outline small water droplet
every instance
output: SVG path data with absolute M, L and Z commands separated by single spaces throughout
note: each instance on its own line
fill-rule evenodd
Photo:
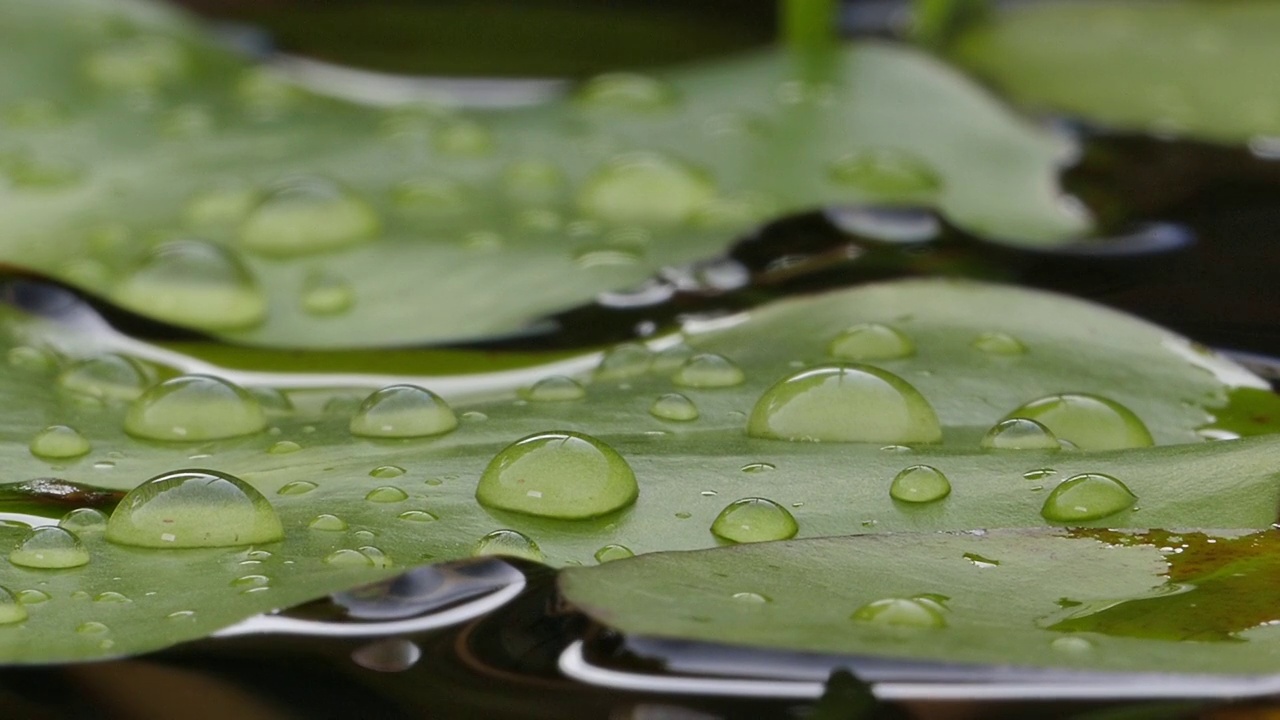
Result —
M 356 550 L 350 549 L 340 549 L 330 553 L 323 558 L 323 562 L 330 565 L 345 567 L 370 567 L 374 565 L 373 560 L 364 554 Z
M 105 591 L 93 597 L 93 602 L 106 603 L 111 603 L 120 604 L 133 602 L 125 595 L 121 593 L 113 591 Z
M 344 531 L 348 529 L 348 525 L 346 521 L 332 514 L 320 514 L 310 521 L 308 527 L 313 530 L 337 532 L 338 531 Z
M 401 520 L 412 522 L 434 522 L 439 518 L 431 512 L 419 510 L 409 510 L 399 514 L 397 518 Z
M 565 431 L 550 431 L 527 436 L 500 451 L 484 470 L 476 492 L 476 499 L 484 506 L 539 516 L 563 519 L 582 519 L 600 516 L 631 505 L 639 494 L 634 473 L 624 458 L 606 444 L 588 435 Z
M 900 359 L 914 355 L 916 351 L 914 342 L 898 329 L 879 323 L 863 323 L 851 327 L 836 336 L 828 345 L 828 354 L 834 357 L 847 360 L 864 361 Z
M 1049 521 L 1065 523 L 1094 520 L 1110 516 L 1133 506 L 1137 499 L 1130 489 L 1116 478 L 1100 473 L 1086 473 L 1073 476 L 1065 480 L 1052 490 L 1045 500 L 1041 510 L 1041 515 Z
M 0 586 L 0 625 L 7 625 L 22 622 L 28 617 L 28 612 L 24 603 L 20 602 L 9 589 Z
M 79 536 L 88 533 L 105 531 L 108 519 L 106 514 L 96 508 L 77 508 L 65 514 L 59 521 L 58 526 Z
M 715 388 L 736 386 L 745 382 L 745 373 L 729 359 L 717 354 L 701 353 L 693 356 L 682 365 L 672 377 L 672 382 L 679 386 L 695 388 Z
M 669 393 L 660 396 L 654 400 L 649 409 L 650 414 L 661 419 L 680 422 L 687 422 L 699 418 L 699 411 L 695 404 L 687 397 L 678 393 Z
M 288 180 L 271 190 L 244 220 L 239 229 L 239 242 L 245 249 L 265 256 L 290 257 L 339 250 L 374 238 L 381 231 L 381 220 L 371 205 L 345 188 L 327 179 L 316 177 L 302 177 Z
M 122 278 L 112 291 L 112 299 L 121 306 L 157 319 L 195 328 L 213 330 L 236 330 L 258 325 L 267 315 L 267 301 L 257 282 L 241 260 L 228 249 L 202 240 L 180 240 L 161 244 L 148 253 L 134 269 Z
M 413 385 L 401 384 L 382 388 L 366 398 L 350 422 L 349 429 L 353 435 L 377 438 L 405 438 L 426 437 L 448 433 L 457 427 L 457 419 L 452 410 L 439 396 L 426 389 Z
M 38 589 L 25 589 L 18 592 L 16 595 L 17 600 L 24 605 L 33 605 L 43 603 L 51 599 L 49 594 Z
M 886 598 L 871 602 L 858 608 L 850 617 L 854 621 L 884 625 L 911 628 L 942 628 L 946 626 L 945 616 L 936 603 L 926 603 L 918 598 Z
M 109 627 L 100 622 L 93 621 L 90 621 L 79 624 L 76 628 L 76 632 L 82 634 L 92 635 L 105 633 L 109 631 Z
M 1094 647 L 1093 643 L 1085 638 L 1068 635 L 1062 637 L 1056 638 L 1049 644 L 1054 651 L 1068 655 L 1081 655 L 1090 653 Z
M 760 605 L 770 603 L 771 599 L 764 595 L 753 592 L 737 592 L 731 596 L 733 600 L 743 603 Z
M 575 92 L 574 101 L 584 108 L 630 112 L 649 113 L 668 110 L 678 102 L 678 95 L 674 88 L 664 81 L 647 75 L 625 72 L 614 72 L 593 76 Z
M 543 402 L 558 402 L 578 400 L 584 398 L 586 394 L 585 388 L 575 380 L 565 376 L 556 375 L 539 380 L 530 387 L 522 392 L 521 396 L 528 400 Z
M 483 536 L 472 549 L 472 556 L 504 555 L 518 557 L 540 562 L 545 558 L 542 551 L 532 539 L 520 532 L 508 529 L 500 529 Z
M 1026 346 L 1019 340 L 1013 336 L 1002 332 L 989 332 L 979 335 L 973 342 L 973 346 L 983 352 L 994 355 L 1013 356 L 1025 354 L 1027 350 Z
M 829 177 L 834 183 L 856 189 L 870 195 L 898 198 L 933 194 L 943 186 L 941 179 L 931 166 L 921 159 L 909 153 L 894 149 L 877 149 L 842 156 L 829 166 Z
M 374 489 L 368 492 L 365 497 L 366 501 L 378 503 L 394 503 L 403 501 L 409 499 L 407 493 L 401 489 L 393 486 L 383 486 Z
M 211 470 L 192 469 L 163 473 L 144 482 L 127 493 L 110 517 L 105 539 L 119 544 L 143 547 L 166 548 L 224 547 L 274 542 L 283 539 L 283 530 L 279 518 L 267 499 L 249 484 L 232 475 Z
M 634 552 L 629 548 L 624 545 L 616 544 L 609 544 L 600 548 L 594 553 L 594 557 L 597 562 L 601 564 L 613 561 L 634 557 Z
M 999 422 L 986 433 L 980 443 L 983 448 L 1007 450 L 1060 450 L 1061 444 L 1050 430 L 1036 421 L 1024 418 L 1010 418 Z
M 325 273 L 317 273 L 306 276 L 301 289 L 301 305 L 303 310 L 310 315 L 319 316 L 339 315 L 349 310 L 355 303 L 355 293 L 349 282 L 342 278 Z
M 594 372 L 594 378 L 601 380 L 611 380 L 633 378 L 648 372 L 654 359 L 654 355 L 646 346 L 636 343 L 623 343 L 612 348 L 603 355 L 600 362 Z
M 1051 468 L 1040 468 L 1027 471 L 1023 473 L 1023 478 L 1032 481 L 1036 481 L 1055 475 L 1057 471 Z
M 764 498 L 752 497 L 735 501 L 724 508 L 711 524 L 711 532 L 722 539 L 739 543 L 781 540 L 793 537 L 798 531 L 798 524 L 790 512 L 775 502 Z
M 940 470 L 928 465 L 914 465 L 903 470 L 896 475 L 891 484 L 889 493 L 894 500 L 910 503 L 928 503 L 940 500 L 948 496 L 952 489 L 948 478 Z
M 357 550 L 367 558 L 374 567 L 381 568 L 387 568 L 391 567 L 395 564 L 389 556 L 382 550 L 375 546 L 368 545 L 362 546 Z
M 277 492 L 278 495 L 292 496 L 305 494 L 315 489 L 318 485 L 313 482 L 302 480 L 304 481 L 292 481 L 280 487 Z
M 267 453 L 275 455 L 290 454 L 298 451 L 302 449 L 298 443 L 292 441 L 284 440 L 275 442 L 267 448 Z
M 351 659 L 358 665 L 369 670 L 389 673 L 406 671 L 414 666 L 422 657 L 422 651 L 416 644 L 406 638 L 385 638 L 372 641 L 351 652 Z
M 740 467 L 742 472 L 751 473 L 758 473 L 771 471 L 776 469 L 776 465 L 766 462 L 753 462 Z
M 1117 402 L 1100 396 L 1082 393 L 1063 393 L 1038 399 L 1025 404 L 1008 414 L 1006 418 L 1028 418 L 1045 426 L 1061 441 L 1067 441 L 1082 450 L 1110 450 L 1152 446 L 1155 442 L 1145 424 L 1130 410 Z
M 187 375 L 168 380 L 147 390 L 132 403 L 125 417 L 124 428 L 129 435 L 146 439 L 169 441 L 205 441 L 252 434 L 265 430 L 267 423 L 265 415 L 254 396 L 238 386 L 223 379 L 207 375 Z
M 38 433 L 31 441 L 29 447 L 31 453 L 36 456 L 47 459 L 65 459 L 79 457 L 89 452 L 91 448 L 89 441 L 75 429 L 64 425 L 55 425 L 46 428 Z
M 755 404 L 747 424 L 748 436 L 800 441 L 930 443 L 941 441 L 941 428 L 934 410 L 925 398 L 905 380 L 884 370 L 870 366 L 847 364 L 812 368 L 787 377 L 769 388 Z
M 404 475 L 406 471 L 403 467 L 392 465 L 384 465 L 373 468 L 369 473 L 369 476 L 374 478 L 387 479 L 398 477 Z
M 133 400 L 156 380 L 156 372 L 152 367 L 133 358 L 113 353 L 109 353 L 78 361 L 69 366 L 59 375 L 57 382 L 64 389 L 87 396 L 107 400 Z
M 639 153 L 617 157 L 598 169 L 586 182 L 578 196 L 578 204 L 584 214 L 610 223 L 622 225 L 665 226 L 681 224 L 690 220 L 700 208 L 715 196 L 715 188 L 710 178 L 701 171 L 669 157 L 653 153 Z
M 28 568 L 51 569 L 73 568 L 85 565 L 90 561 L 90 554 L 77 535 L 63 528 L 54 526 L 43 526 L 32 529 L 9 554 L 9 559 L 12 564 Z
M 180 610 L 169 613 L 165 616 L 167 620 L 182 621 L 190 621 L 195 619 L 196 613 L 192 610 Z

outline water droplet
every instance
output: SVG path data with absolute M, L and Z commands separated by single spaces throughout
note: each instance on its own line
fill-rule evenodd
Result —
M 77 625 L 76 632 L 82 634 L 101 634 L 109 631 L 109 627 L 100 622 L 93 621 L 89 621 Z
M 1000 561 L 985 557 L 976 553 L 967 552 L 962 555 L 963 559 L 967 560 L 975 566 L 979 568 L 990 568 L 1000 566 Z
M 9 366 L 25 371 L 42 373 L 52 371 L 58 367 L 58 358 L 52 353 L 44 349 L 27 346 L 18 346 L 10 349 L 6 355 Z
M 75 534 L 63 528 L 54 526 L 43 526 L 32 529 L 9 554 L 10 563 L 28 568 L 51 569 L 71 568 L 86 565 L 90 559 L 89 552 Z
M 406 500 L 408 497 L 407 493 L 401 489 L 393 486 L 383 486 L 374 489 L 367 493 L 365 497 L 366 501 L 378 503 L 394 503 Z
M 340 549 L 330 553 L 323 558 L 323 562 L 327 564 L 346 567 L 360 567 L 373 566 L 373 560 L 359 551 L 351 549 Z
M 629 548 L 623 545 L 617 544 L 609 544 L 598 549 L 594 554 L 594 558 L 598 563 L 602 564 L 613 561 L 634 557 L 634 552 Z
M 78 457 L 88 453 L 91 448 L 89 441 L 75 429 L 64 425 L 55 425 L 46 428 L 38 433 L 31 441 L 29 447 L 31 453 L 36 456 L 47 459 L 64 459 Z
M 973 346 L 983 352 L 994 355 L 1014 356 L 1025 354 L 1027 350 L 1026 346 L 1019 340 L 1011 335 L 1001 332 L 989 332 L 979 335 L 973 342 Z
M 372 239 L 380 232 L 381 221 L 373 207 L 347 189 L 327 179 L 316 177 L 302 177 L 285 182 L 267 194 L 240 226 L 239 241 L 245 249 L 267 256 L 289 257 L 338 250 Z
M 1045 500 L 1040 514 L 1049 521 L 1065 523 L 1094 520 L 1110 516 L 1133 506 L 1138 498 L 1122 482 L 1115 478 L 1101 473 L 1087 473 L 1069 477 L 1052 490 Z
M 649 412 L 654 416 L 661 419 L 680 422 L 692 421 L 699 417 L 699 412 L 695 404 L 687 397 L 678 393 L 667 393 L 656 398 L 650 407 Z
M 679 343 L 652 355 L 651 364 L 652 369 L 659 372 L 674 371 L 687 362 L 694 354 L 694 350 L 689 346 L 683 343 Z
M 195 611 L 189 610 L 180 610 L 169 613 L 165 617 L 169 620 L 183 620 L 185 621 L 194 620 L 196 614 Z
M 737 592 L 731 596 L 733 600 L 743 603 L 750 604 L 769 604 L 771 601 L 767 596 L 753 592 Z
M 357 550 L 369 560 L 371 565 L 378 568 L 388 568 L 394 565 L 393 560 L 379 548 L 375 546 L 362 546 Z
M 623 225 L 666 226 L 684 223 L 690 220 L 700 208 L 715 196 L 715 188 L 710 178 L 703 172 L 666 156 L 650 153 L 640 153 L 618 157 L 597 170 L 587 181 L 578 195 L 578 204 L 583 213 L 606 222 Z
M 143 547 L 168 548 L 219 547 L 259 544 L 283 539 L 283 530 L 278 516 L 266 498 L 250 485 L 232 475 L 211 470 L 192 469 L 169 472 L 151 478 L 127 493 L 110 517 L 105 539 L 119 544 Z
M 1032 419 L 1047 427 L 1060 441 L 1068 441 L 1082 450 L 1110 450 L 1152 446 L 1154 442 L 1149 430 L 1133 412 L 1116 402 L 1100 396 L 1081 393 L 1065 393 L 1045 397 L 1027 403 L 1008 414 L 1005 419 L 1018 417 Z
M 349 429 L 353 435 L 378 438 L 405 438 L 424 437 L 448 433 L 457 427 L 457 419 L 452 410 L 440 397 L 426 389 L 413 385 L 401 384 L 382 388 L 366 398 L 350 422 Z
M 708 353 L 701 353 L 693 356 L 680 367 L 672 377 L 673 383 L 680 386 L 695 388 L 714 388 L 735 386 L 745 382 L 745 375 L 739 367 L 728 359 L 720 355 Z
M 131 91 L 148 90 L 171 83 L 185 76 L 188 69 L 188 60 L 185 49 L 174 39 L 156 36 L 143 36 L 120 41 L 93 52 L 85 59 L 84 72 L 89 80 L 105 89 Z
M 28 616 L 28 612 L 24 604 L 19 601 L 10 590 L 4 587 L 0 586 L 0 625 L 5 625 L 17 623 L 24 621 Z
M 315 489 L 318 485 L 313 482 L 302 480 L 304 481 L 292 481 L 282 486 L 278 489 L 277 494 L 288 496 L 305 494 Z
M 1023 473 L 1023 478 L 1032 481 L 1040 480 L 1056 474 L 1056 470 L 1049 468 L 1040 468 L 1027 471 Z
M 886 598 L 871 602 L 858 608 L 851 616 L 852 620 L 880 625 L 917 628 L 942 628 L 946 626 L 945 616 L 936 603 L 926 603 L 917 598 Z
M 623 343 L 612 348 L 603 355 L 594 373 L 595 379 L 624 379 L 637 377 L 645 373 L 649 370 L 654 358 L 653 353 L 646 346 L 636 343 Z
M 926 465 L 914 465 L 903 470 L 896 475 L 890 486 L 890 496 L 896 500 L 909 503 L 928 503 L 943 499 L 951 493 L 951 485 L 945 474 L 933 467 Z
M 349 283 L 343 278 L 323 273 L 315 273 L 307 276 L 302 285 L 301 307 L 306 313 L 318 316 L 337 315 L 347 312 L 355 303 L 355 292 Z
M 843 156 L 829 166 L 829 176 L 832 181 L 840 185 L 851 187 L 871 195 L 897 198 L 930 194 L 940 189 L 942 184 L 941 179 L 931 166 L 921 159 L 907 152 L 891 149 L 878 149 Z
M 780 381 L 767 390 L 754 406 L 747 425 L 748 436 L 803 441 L 869 442 L 886 443 L 931 443 L 941 441 L 941 428 L 934 410 L 923 396 L 905 380 L 884 370 L 869 366 L 848 364 L 817 367 L 799 372 Z
M 266 428 L 266 417 L 253 395 L 236 385 L 220 378 L 206 375 L 188 375 L 171 379 L 149 389 L 133 402 L 125 416 L 124 429 L 129 435 L 145 439 L 171 441 L 206 441 L 258 433 Z
M 112 353 L 77 361 L 66 368 L 59 376 L 57 382 L 64 389 L 95 398 L 117 400 L 133 400 L 155 381 L 157 375 L 152 367 L 130 357 Z
M 104 591 L 93 598 L 93 602 L 121 604 L 132 602 L 130 598 L 121 593 L 113 591 Z
M 987 432 L 981 440 L 981 446 L 988 449 L 1019 450 L 1039 449 L 1044 450 L 1061 450 L 1061 444 L 1050 430 L 1036 421 L 1024 418 L 1011 418 L 1001 421 Z
M 417 510 L 410 510 L 400 513 L 397 517 L 401 520 L 412 522 L 433 522 L 439 519 L 437 516 L 427 511 Z
M 615 72 L 598 75 L 588 80 L 575 94 L 574 100 L 581 106 L 593 109 L 605 109 L 629 112 L 654 112 L 670 109 L 679 99 L 674 88 L 662 80 L 637 73 Z
M 43 591 L 36 589 L 25 589 L 18 592 L 16 596 L 18 601 L 24 605 L 33 605 L 43 603 L 51 599 L 50 595 Z
M 550 402 L 556 402 L 578 400 L 584 398 L 586 394 L 585 388 L 575 380 L 564 376 L 557 375 L 541 379 L 521 393 L 522 397 L 531 401 Z
M 348 525 L 346 521 L 332 514 L 320 514 L 309 523 L 308 527 L 313 530 L 326 531 L 333 532 L 344 531 L 348 529 Z
M 895 328 L 879 323 L 863 323 L 849 328 L 835 337 L 828 345 L 828 354 L 837 358 L 858 361 L 887 360 L 904 358 L 914 355 L 916 351 L 914 342 L 906 335 Z
M 545 558 L 542 551 L 532 539 L 520 532 L 508 529 L 500 529 L 483 536 L 472 549 L 472 556 L 504 555 L 518 557 L 540 562 Z
M 108 519 L 105 513 L 95 508 L 77 508 L 65 514 L 59 521 L 58 526 L 79 536 L 88 533 L 105 531 Z
M 742 466 L 741 471 L 748 473 L 758 473 L 771 471 L 777 469 L 775 464 L 764 462 L 754 462 Z
M 1054 651 L 1069 655 L 1080 655 L 1089 653 L 1093 650 L 1094 646 L 1092 642 L 1085 638 L 1067 635 L 1055 639 L 1049 644 Z
M 392 465 L 384 465 L 375 468 L 369 472 L 369 476 L 375 478 L 386 479 L 398 477 L 404 475 L 406 471 L 403 467 Z
M 586 269 L 601 267 L 614 267 L 635 265 L 644 259 L 643 249 L 609 244 L 593 244 L 576 249 L 573 254 L 573 260 L 576 266 Z
M 764 498 L 753 497 L 738 500 L 731 503 L 722 510 L 711 525 L 711 532 L 722 539 L 740 543 L 782 540 L 793 537 L 798 531 L 798 525 L 793 516 L 779 504 Z
M 585 434 L 563 431 L 551 431 L 527 436 L 500 451 L 486 467 L 476 491 L 476 499 L 485 506 L 538 516 L 562 519 L 583 519 L 603 515 L 631 505 L 638 497 L 638 487 L 634 473 L 624 458 L 606 444 Z
M 288 454 L 296 452 L 302 449 L 298 443 L 292 441 L 284 440 L 275 442 L 267 448 L 267 453 L 275 455 Z

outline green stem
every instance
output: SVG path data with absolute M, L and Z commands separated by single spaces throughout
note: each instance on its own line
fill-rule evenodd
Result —
M 787 48 L 807 54 L 819 54 L 828 50 L 833 46 L 837 33 L 837 15 L 836 11 L 838 0 L 782 0 L 780 10 L 783 26 L 783 37 Z

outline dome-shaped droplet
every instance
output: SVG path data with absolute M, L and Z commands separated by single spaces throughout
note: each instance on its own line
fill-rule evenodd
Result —
M 128 274 L 115 286 L 111 298 L 121 306 L 163 321 L 207 330 L 234 330 L 258 325 L 265 318 L 267 310 L 266 298 L 252 275 L 240 259 L 223 247 L 199 240 L 179 240 L 157 246 Z
M 833 182 L 856 189 L 870 195 L 897 198 L 930 194 L 938 190 L 943 183 L 932 167 L 918 157 L 902 151 L 887 149 L 878 149 L 847 155 L 838 159 L 829 166 L 829 176 Z
M 765 462 L 754 462 L 743 465 L 740 469 L 742 472 L 755 474 L 769 472 L 776 469 L 776 464 Z
M 863 323 L 851 327 L 836 336 L 828 345 L 828 354 L 839 359 L 859 361 L 888 360 L 904 358 L 914 355 L 916 351 L 914 342 L 898 329 L 879 323 Z
M 239 242 L 247 250 L 267 256 L 288 257 L 339 250 L 373 238 L 380 232 L 381 221 L 373 207 L 350 191 L 331 181 L 315 177 L 303 177 L 284 183 L 266 195 L 239 227 Z
M 789 511 L 771 500 L 753 497 L 737 500 L 725 507 L 714 520 L 711 527 L 711 532 L 720 538 L 739 543 L 783 540 L 793 537 L 798 531 L 798 524 Z
M 745 373 L 729 359 L 717 354 L 701 353 L 690 357 L 672 376 L 672 382 L 679 386 L 695 388 L 714 388 L 735 386 L 745 382 Z
M 1026 346 L 1014 336 L 1001 332 L 988 332 L 980 335 L 973 341 L 973 346 L 980 351 L 993 355 L 1013 356 L 1025 354 L 1027 350 Z
M 426 522 L 433 522 L 440 519 L 431 512 L 419 510 L 410 510 L 400 513 L 397 517 L 398 519 L 411 522 L 425 523 Z
M 71 568 L 86 565 L 90 560 L 90 554 L 77 535 L 63 528 L 55 526 L 41 526 L 30 531 L 9 554 L 9 560 L 12 564 L 24 567 L 43 569 L 56 569 Z
M 317 487 L 316 483 L 304 480 L 288 482 L 277 490 L 278 495 L 292 496 L 305 494 L 312 491 Z
M 381 503 L 392 503 L 401 502 L 409 498 L 407 494 L 403 489 L 392 486 L 381 486 L 370 491 L 366 494 L 365 499 L 370 502 Z
M 320 514 L 311 520 L 308 526 L 310 529 L 329 532 L 336 532 L 348 530 L 348 525 L 346 521 L 332 514 Z
M 649 412 L 654 416 L 661 419 L 680 422 L 692 421 L 699 417 L 698 409 L 692 400 L 679 393 L 668 393 L 656 398 L 649 408 Z
M 318 316 L 338 315 L 346 312 L 354 305 L 356 298 L 352 286 L 345 279 L 325 273 L 310 274 L 304 279 L 301 290 L 301 307 L 307 314 Z
M 608 562 L 634 557 L 634 552 L 629 548 L 624 545 L 616 544 L 610 544 L 602 547 L 594 553 L 594 559 L 601 564 Z
M 610 223 L 649 226 L 663 226 L 680 224 L 690 220 L 699 209 L 715 195 L 715 188 L 710 178 L 702 172 L 674 159 L 658 154 L 641 153 L 619 157 L 600 168 L 589 178 L 579 193 L 578 204 L 584 214 Z
M 582 385 L 572 378 L 557 375 L 541 379 L 523 392 L 522 396 L 530 401 L 549 402 L 557 402 L 578 400 L 585 397 L 586 391 Z
M 1001 421 L 987 432 L 981 440 L 981 447 L 994 449 L 1029 450 L 1033 449 L 1048 450 L 1061 450 L 1061 444 L 1050 430 L 1038 422 L 1025 418 L 1011 418 Z
M 292 441 L 285 440 L 281 441 L 277 441 L 267 448 L 267 454 L 280 455 L 295 453 L 302 449 L 301 445 Z
M 1005 418 L 1025 418 L 1033 420 L 1048 428 L 1061 441 L 1068 441 L 1081 450 L 1109 450 L 1151 446 L 1155 443 L 1145 424 L 1130 410 L 1117 402 L 1100 396 L 1081 393 L 1064 393 L 1041 398 L 1028 403 L 1009 413 Z
M 442 398 L 428 390 L 417 386 L 404 384 L 385 387 L 368 396 L 362 403 L 350 422 L 349 429 L 353 435 L 377 438 L 408 438 L 432 436 L 447 433 L 455 429 L 458 423 L 454 412 Z
M 802 371 L 780 381 L 766 391 L 756 403 L 748 420 L 747 431 L 750 436 L 798 441 L 873 442 L 880 443 L 931 443 L 941 441 L 941 428 L 933 408 L 916 389 L 900 377 L 879 368 L 850 364 L 819 367 Z
M 25 589 L 20 591 L 16 594 L 18 601 L 24 605 L 34 605 L 49 601 L 51 598 L 49 594 L 43 591 L 36 589 Z
M 323 562 L 327 564 L 346 567 L 364 567 L 373 566 L 373 560 L 364 554 L 354 549 L 340 549 L 330 553 L 323 558 Z
M 1086 638 L 1069 635 L 1054 639 L 1049 646 L 1055 651 L 1066 655 L 1077 656 L 1090 654 L 1094 648 L 1094 644 Z
M 108 520 L 107 515 L 101 511 L 94 508 L 77 508 L 65 514 L 59 521 L 58 526 L 79 536 L 89 533 L 105 531 Z
M 406 471 L 403 467 L 392 465 L 384 465 L 373 468 L 368 474 L 372 477 L 386 479 L 403 476 Z
M 211 470 L 193 469 L 165 473 L 148 480 L 127 493 L 110 517 L 106 533 L 107 540 L 124 545 L 160 548 L 182 548 L 238 546 L 273 542 L 283 539 L 282 525 L 270 502 L 250 485 L 232 475 Z
M 682 342 L 662 350 L 652 355 L 651 366 L 653 370 L 660 372 L 676 370 L 691 358 L 695 353 L 691 347 Z
M 78 361 L 66 368 L 59 376 L 57 382 L 62 388 L 78 393 L 102 399 L 117 400 L 133 400 L 155 381 L 156 373 L 152 367 L 130 357 L 110 353 Z
M 574 98 L 577 103 L 585 108 L 614 109 L 627 112 L 654 112 L 668 109 L 677 103 L 678 96 L 674 88 L 663 80 L 641 74 L 624 72 L 616 72 L 598 75 L 590 79 L 579 88 Z
M 562 431 L 553 431 L 530 435 L 505 448 L 497 454 L 485 469 L 476 491 L 476 499 L 487 507 L 557 519 L 583 519 L 603 515 L 631 505 L 638 497 L 638 487 L 634 473 L 624 458 L 602 441 L 581 433 Z
M 123 594 L 115 591 L 105 591 L 94 596 L 93 601 L 101 603 L 123 604 L 133 602 L 130 598 Z
M 649 370 L 654 359 L 654 355 L 647 346 L 636 343 L 623 343 L 612 348 L 603 355 L 594 373 L 595 379 L 621 379 L 637 377 L 644 374 Z
M 504 169 L 502 175 L 503 190 L 508 197 L 519 203 L 529 205 L 541 205 L 556 202 L 564 192 L 567 184 L 563 170 L 557 165 L 549 161 L 536 159 L 522 159 L 513 162 Z
M 1041 510 L 1042 516 L 1053 522 L 1067 523 L 1100 519 L 1128 509 L 1136 502 L 1137 498 L 1128 487 L 1114 477 L 1099 473 L 1087 473 L 1070 477 L 1059 484 L 1046 498 Z
M 890 496 L 895 500 L 911 503 L 928 503 L 943 499 L 951 493 L 951 486 L 947 477 L 936 468 L 926 465 L 916 465 L 907 468 L 898 473 L 893 480 L 890 487 Z
M 45 428 L 33 437 L 29 445 L 30 452 L 35 456 L 47 459 L 65 459 L 79 457 L 89 452 L 91 448 L 89 441 L 75 429 L 64 425 L 56 425 Z
M 0 586 L 0 625 L 7 625 L 21 622 L 28 617 L 28 612 L 25 606 L 21 603 L 18 600 L 10 590 L 4 587 Z
M 216 377 L 204 375 L 188 375 L 171 379 L 149 389 L 132 403 L 125 417 L 124 428 L 130 435 L 151 440 L 174 441 L 207 441 L 257 433 L 266 428 L 266 417 L 254 396 L 237 385 Z
M 539 547 L 532 539 L 520 532 L 508 529 L 500 529 L 492 532 L 482 537 L 473 548 L 472 555 L 477 556 L 502 555 L 518 557 L 540 562 L 545 558 Z
M 858 608 L 850 617 L 855 621 L 892 626 L 922 628 L 942 628 L 946 626 L 945 616 L 936 603 L 926 603 L 917 598 L 886 598 L 871 602 Z

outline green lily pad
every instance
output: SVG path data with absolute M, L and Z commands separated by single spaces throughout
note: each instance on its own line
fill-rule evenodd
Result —
M 0 115 L 5 132 L 0 154 L 0 260 L 51 274 L 144 314 L 248 344 L 283 347 L 359 347 L 475 339 L 528 331 L 533 320 L 641 282 L 663 267 L 716 256 L 733 240 L 767 219 L 835 204 L 863 201 L 936 205 L 967 229 L 1017 243 L 1044 244 L 1080 236 L 1090 223 L 1060 202 L 1056 171 L 1070 150 L 1065 141 L 1021 120 L 964 77 L 910 47 L 868 41 L 804 63 L 778 50 L 652 76 L 613 74 L 589 80 L 570 95 L 527 108 L 466 110 L 443 97 L 439 105 L 386 109 L 357 106 L 310 93 L 211 44 L 184 18 L 152 5 L 124 0 L 5 0 L 0 12 Z
M 1280 136 L 1280 95 L 1264 69 L 1280 63 L 1280 47 L 1272 40 L 1280 27 L 1280 6 L 1266 0 L 1224 2 L 1127 0 L 1123 2 L 1081 2 L 1031 3 L 1002 9 L 965 29 L 948 50 L 950 56 L 1023 105 L 1078 116 L 1114 128 L 1191 136 L 1232 144 L 1265 139 Z
M 48 477 L 108 490 L 128 490 L 164 472 L 201 468 L 234 475 L 265 496 L 279 518 L 285 539 L 248 547 L 154 550 L 107 543 L 99 532 L 82 532 L 91 560 L 81 568 L 40 570 L 0 563 L 0 587 L 48 595 L 23 623 L 0 627 L 0 658 L 10 662 L 65 661 L 139 652 L 202 636 L 238 618 L 378 578 L 397 567 L 462 558 L 480 550 L 523 554 L 559 567 L 634 553 L 712 547 L 730 540 L 828 536 L 871 531 L 926 531 L 1046 526 L 1041 508 L 1058 483 L 1079 474 L 1102 473 L 1119 479 L 1138 499 L 1109 515 L 1071 525 L 1266 527 L 1276 519 L 1275 436 L 1207 442 L 1199 434 L 1236 387 L 1261 388 L 1263 381 L 1157 327 L 1079 300 L 1006 287 L 941 281 L 907 281 L 790 300 L 737 316 L 687 322 L 683 336 L 655 339 L 658 354 L 640 346 L 618 346 L 592 371 L 597 354 L 478 376 L 366 376 L 223 370 L 167 349 L 3 310 L 0 344 L 10 363 L 0 368 L 0 393 L 8 409 L 0 421 L 0 456 L 12 481 Z M 859 348 L 848 329 L 887 323 L 893 354 L 910 344 L 913 354 L 859 367 L 913 386 L 936 415 L 942 441 L 798 442 L 747 436 L 748 417 L 767 390 L 785 376 L 830 365 L 829 342 L 846 355 Z M 1024 403 L 1065 392 L 1104 397 L 1133 411 L 1157 446 L 1090 452 L 1091 435 L 1050 414 L 1037 416 L 1083 450 L 992 450 L 981 447 L 985 431 Z M 405 428 L 439 432 L 439 401 L 406 390 L 378 394 L 398 399 L 351 421 L 375 383 L 416 382 L 448 397 L 459 427 L 421 438 L 394 439 Z M 936 502 L 903 502 L 889 494 L 899 472 L 922 463 L 945 473 L 951 492 Z M 614 457 L 603 475 L 593 471 L 592 441 L 525 439 L 546 433 L 584 433 L 619 454 L 634 475 L 637 498 Z M 170 382 L 132 402 L 146 382 L 180 372 L 213 373 L 257 392 L 258 412 L 217 380 Z M 68 510 L 86 502 L 110 509 L 116 495 L 72 493 L 56 484 L 38 496 Z M 88 444 L 55 432 L 54 457 L 33 455 L 28 443 L 47 425 L 70 425 Z M 10 511 L 31 511 L 31 484 L 0 493 Z M 902 427 L 892 396 L 879 395 L 885 421 L 874 428 Z M 154 544 L 172 543 L 153 521 L 132 523 Z M 177 442 L 145 439 L 183 433 L 226 438 Z M 475 501 L 482 475 L 490 486 L 486 508 Z M 275 532 L 254 509 L 251 532 Z M 135 358 L 84 363 L 108 351 Z M 102 593 L 120 593 L 132 602 L 92 601 Z M 449 351 L 419 353 L 452 367 Z M 586 482 L 600 482 L 607 492 L 581 492 Z M 5 527 L 9 542 L 18 542 L 22 528 Z M 573 466 L 578 483 L 565 483 L 565 466 Z M 850 421 L 837 410 L 832 423 Z
M 680 553 L 661 553 L 592 568 L 572 568 L 561 574 L 560 586 L 567 599 L 596 619 L 631 634 L 721 643 L 736 646 L 1009 666 L 1043 666 L 1114 671 L 1260 675 L 1280 671 L 1276 573 L 1277 531 L 1187 531 L 1002 530 L 993 532 L 868 535 L 771 543 Z

